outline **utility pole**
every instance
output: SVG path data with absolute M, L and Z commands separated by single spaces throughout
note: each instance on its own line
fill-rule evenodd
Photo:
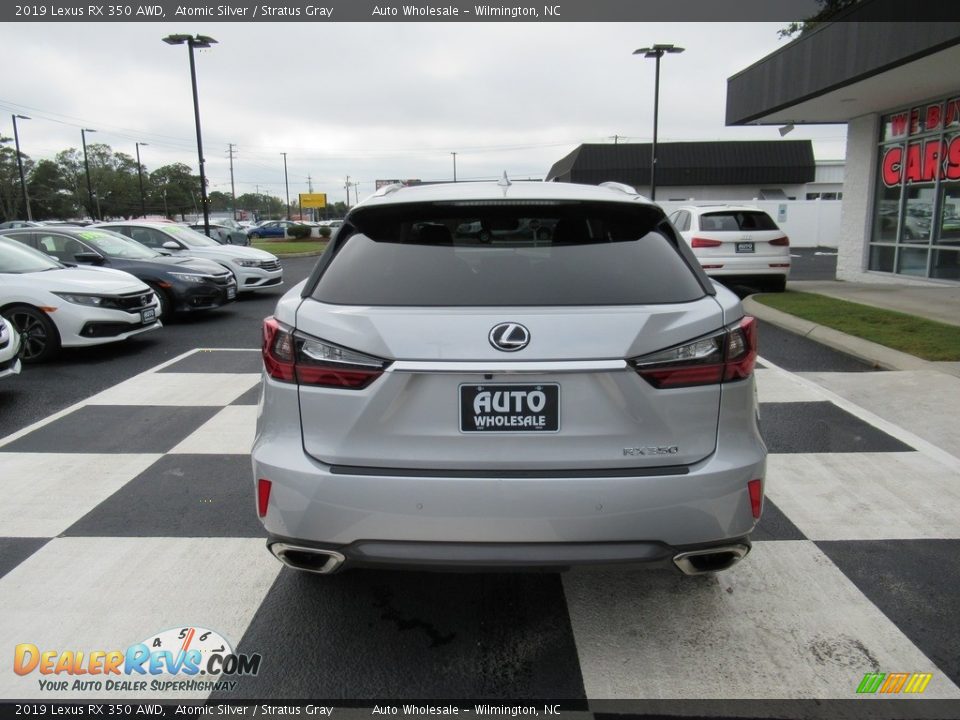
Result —
M 451 152 L 453 159 L 453 182 L 456 183 L 457 181 L 457 171 L 456 160 L 457 152 Z
M 616 145 L 618 144 L 618 140 L 620 136 L 615 134 L 614 136 L 608 136 L 612 139 L 614 139 L 614 144 Z
M 290 210 L 289 187 L 287 169 L 287 155 L 286 151 L 281 153 L 284 159 L 284 173 L 285 177 L 286 199 L 286 209 L 287 211 L 286 216 L 289 221 L 290 215 Z
M 311 209 L 311 220 L 316 223 L 317 220 L 317 208 L 313 207 Z M 313 193 L 312 176 L 308 174 L 308 191 L 311 195 Z M 301 209 L 301 215 L 302 213 L 302 207 Z
M 234 172 L 233 164 L 234 154 L 234 144 L 228 144 L 228 149 L 230 166 L 231 188 L 231 214 L 234 221 L 236 221 L 236 199 L 235 195 Z
M 346 199 L 346 208 L 349 212 L 350 204 L 350 177 L 348 174 L 345 181 Z

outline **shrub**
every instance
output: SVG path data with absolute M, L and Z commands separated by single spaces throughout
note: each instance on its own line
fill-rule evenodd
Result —
M 312 232 L 312 227 L 305 225 L 293 225 L 287 228 L 287 234 L 296 239 L 305 239 L 309 238 Z
M 332 229 L 327 226 L 321 226 L 318 230 L 320 237 L 327 239 L 331 237 L 332 233 Z

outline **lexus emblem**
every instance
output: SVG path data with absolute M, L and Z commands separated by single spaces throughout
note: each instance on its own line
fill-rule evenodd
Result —
M 513 352 L 521 350 L 529 344 L 530 338 L 530 334 L 527 328 L 517 323 L 508 322 L 496 325 L 491 330 L 488 337 L 489 341 L 494 348 L 506 352 Z

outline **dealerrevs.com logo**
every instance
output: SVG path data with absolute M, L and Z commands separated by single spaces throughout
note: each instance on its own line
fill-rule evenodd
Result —
M 38 675 L 39 689 L 49 691 L 206 691 L 235 689 L 237 682 L 222 677 L 253 676 L 258 674 L 262 658 L 260 654 L 236 654 L 226 639 L 214 631 L 199 627 L 185 627 L 166 630 L 121 650 L 42 649 L 33 643 L 22 643 L 15 646 L 13 669 L 18 676 Z

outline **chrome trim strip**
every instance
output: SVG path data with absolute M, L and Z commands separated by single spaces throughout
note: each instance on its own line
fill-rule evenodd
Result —
M 472 373 L 484 374 L 529 373 L 606 372 L 618 371 L 628 368 L 627 362 L 622 359 L 612 360 L 563 361 L 514 361 L 510 362 L 494 361 L 396 361 L 384 371 L 391 372 Z

